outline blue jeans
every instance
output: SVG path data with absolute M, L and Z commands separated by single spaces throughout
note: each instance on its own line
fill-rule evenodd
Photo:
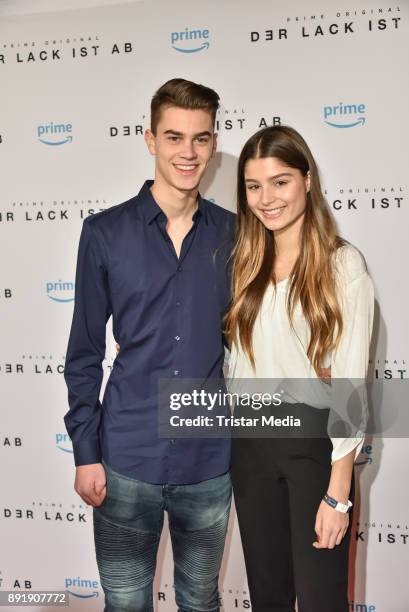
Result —
M 128 478 L 117 473 L 104 464 L 107 481 L 107 495 L 101 506 L 94 509 L 94 535 L 97 561 L 102 585 L 105 595 L 105 612 L 153 612 L 153 593 L 152 589 L 158 547 L 163 525 L 164 511 L 168 512 L 169 524 L 174 560 L 174 581 L 176 601 L 179 612 L 219 612 L 218 576 L 222 559 L 231 499 L 231 481 L 228 473 L 216 478 L 191 485 L 155 485 Z

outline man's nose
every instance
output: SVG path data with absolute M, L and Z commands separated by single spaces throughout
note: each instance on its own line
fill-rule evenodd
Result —
M 191 141 L 185 141 L 181 152 L 181 156 L 187 159 L 193 159 L 197 157 L 197 154 L 194 145 L 195 144 Z

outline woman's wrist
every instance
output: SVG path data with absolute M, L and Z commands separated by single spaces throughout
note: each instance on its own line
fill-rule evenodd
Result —
M 350 483 L 349 486 L 329 486 L 326 492 L 329 496 L 333 498 L 339 502 L 343 504 L 347 504 L 348 502 L 350 490 Z
M 348 501 L 351 488 L 352 473 L 346 470 L 341 471 L 335 474 L 333 470 L 330 480 L 326 493 L 332 497 L 345 504 Z
M 334 498 L 341 503 L 346 504 L 349 498 L 351 486 L 353 467 L 355 452 L 353 449 L 349 454 L 336 461 L 332 465 L 331 476 L 327 491 L 328 495 Z

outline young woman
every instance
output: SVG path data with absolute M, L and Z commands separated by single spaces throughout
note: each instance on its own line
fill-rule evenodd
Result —
M 309 379 L 326 389 L 337 379 L 365 380 L 373 315 L 373 286 L 363 258 L 358 250 L 340 238 L 321 189 L 317 166 L 305 140 L 291 127 L 275 126 L 260 130 L 243 146 L 238 165 L 238 228 L 232 260 L 233 300 L 226 321 L 227 334 L 231 343 L 230 379 Z M 362 446 L 363 433 L 344 438 L 330 438 L 327 433 L 328 409 L 307 404 L 295 391 L 291 404 L 277 408 L 282 416 L 292 411 L 307 420 L 320 437 L 243 439 L 233 439 L 232 474 L 236 506 L 246 565 L 253 612 L 293 612 L 297 598 L 299 612 L 347 612 L 348 545 L 350 528 L 348 510 L 353 500 L 353 463 Z

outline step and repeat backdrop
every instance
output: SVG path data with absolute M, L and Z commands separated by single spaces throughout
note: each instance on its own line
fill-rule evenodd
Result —
M 269 0 L 208 2 L 92 2 L 92 6 L 62 0 L 57 6 L 43 1 L 40 13 L 27 3 L 5 2 L 0 11 L 0 272 L 0 590 L 69 590 L 72 611 L 102 610 L 103 600 L 93 549 L 92 512 L 73 491 L 74 467 L 71 444 L 63 425 L 68 399 L 63 378 L 65 352 L 73 310 L 77 246 L 83 219 L 133 196 L 155 168 L 142 134 L 149 123 L 149 102 L 154 91 L 169 78 L 180 76 L 214 87 L 223 103 L 217 118 L 219 152 L 202 186 L 203 195 L 234 211 L 235 171 L 238 155 L 245 140 L 261 126 L 283 123 L 292 125 L 304 135 L 318 161 L 327 198 L 343 235 L 364 252 L 376 287 L 376 314 L 370 368 L 373 379 L 407 379 L 409 290 L 407 282 L 408 242 L 408 71 L 409 1 L 288 0 L 285 4 Z M 409 449 L 405 435 L 399 438 L 369 436 L 355 466 L 359 493 L 353 520 L 350 611 L 371 612 L 406 612 L 409 608 L 409 496 L 406 484 Z M 233 510 L 222 569 L 221 592 L 224 611 L 251 609 L 236 518 Z M 174 611 L 170 538 L 164 529 L 155 584 L 155 600 L 158 612 Z M 108 323 L 105 382 L 115 357 L 114 341 Z

